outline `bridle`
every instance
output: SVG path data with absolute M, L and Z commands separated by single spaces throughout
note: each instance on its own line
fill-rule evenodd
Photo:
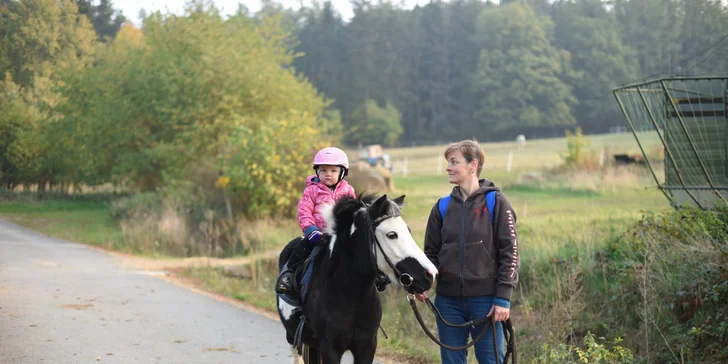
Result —
M 379 240 L 376 236 L 375 231 L 376 227 L 384 220 L 401 216 L 400 212 L 396 212 L 391 214 L 383 215 L 372 220 L 371 216 L 367 212 L 368 227 L 370 238 L 374 242 L 388 265 L 393 271 L 397 280 L 404 288 L 408 293 L 413 294 L 411 286 L 415 279 L 409 273 L 403 273 L 397 269 L 383 249 Z M 378 273 L 384 273 L 378 268 L 377 259 L 377 249 L 373 249 L 372 263 Z

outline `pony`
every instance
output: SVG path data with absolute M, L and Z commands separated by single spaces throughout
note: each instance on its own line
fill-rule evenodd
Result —
M 373 363 L 377 345 L 377 331 L 380 325 L 382 314 L 379 292 L 375 286 L 375 279 L 378 274 L 385 274 L 393 282 L 398 282 L 409 294 L 422 293 L 431 288 L 438 271 L 415 242 L 408 226 L 401 216 L 405 195 L 392 200 L 385 195 L 378 198 L 372 195 L 361 195 L 356 198 L 347 196 L 340 199 L 327 209 L 324 214 L 327 224 L 323 239 L 317 244 L 308 283 L 308 292 L 301 306 L 292 305 L 290 300 L 278 295 L 278 313 L 286 332 L 286 338 L 291 347 L 294 364 L 299 362 L 303 344 L 307 345 L 310 355 L 319 356 L 323 364 L 340 363 L 343 353 L 350 351 L 356 364 Z M 303 236 L 290 241 L 279 256 L 279 270 L 286 263 L 293 247 Z

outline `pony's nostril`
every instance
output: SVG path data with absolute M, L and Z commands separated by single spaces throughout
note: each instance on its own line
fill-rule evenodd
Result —
M 412 284 L 414 280 L 412 276 L 406 273 L 405 273 L 401 275 L 399 279 L 400 282 L 403 286 L 408 287 Z
M 425 275 L 427 280 L 431 282 L 434 281 L 436 274 L 437 271 L 426 270 Z

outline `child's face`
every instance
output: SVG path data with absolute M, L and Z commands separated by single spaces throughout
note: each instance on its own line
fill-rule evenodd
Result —
M 321 181 L 326 185 L 330 187 L 335 185 L 338 181 L 339 176 L 340 172 L 340 167 L 336 166 L 326 165 L 321 165 L 318 170 L 318 176 Z

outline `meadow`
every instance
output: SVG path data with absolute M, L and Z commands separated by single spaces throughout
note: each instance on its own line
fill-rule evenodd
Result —
M 649 171 L 644 167 L 631 166 L 617 167 L 611 163 L 612 155 L 604 155 L 604 166 L 591 171 L 573 170 L 559 170 L 568 146 L 565 138 L 529 141 L 521 149 L 515 142 L 484 144 L 486 159 L 482 175 L 502 187 L 517 212 L 522 264 L 520 287 L 514 295 L 514 321 L 517 331 L 521 361 L 529 362 L 537 356 L 541 344 L 554 339 L 543 336 L 549 330 L 529 330 L 526 325 L 540 321 L 538 310 L 566 300 L 561 283 L 551 277 L 539 277 L 537 270 L 551 262 L 575 256 L 591 259 L 604 241 L 625 231 L 627 226 L 639 220 L 645 211 L 657 211 L 670 208 L 667 199 L 656 187 Z M 451 191 L 444 168 L 437 169 L 445 146 L 387 149 L 394 163 L 395 190 L 387 193 L 393 197 L 406 194 L 403 216 L 410 226 L 415 240 L 422 244 L 428 216 L 437 199 Z M 438 347 L 422 332 L 401 290 L 393 287 L 384 292 L 385 312 L 382 324 L 390 339 L 379 338 L 381 351 L 407 357 L 413 362 L 434 363 L 439 361 Z M 237 280 L 224 275 L 222 270 L 214 268 L 194 268 L 187 271 L 189 276 L 200 280 L 210 289 L 275 310 L 275 300 L 270 288 L 274 284 L 276 266 L 270 262 L 261 262 L 251 268 L 258 271 L 258 282 Z M 601 152 L 639 154 L 639 149 L 632 134 L 589 136 L 588 156 L 596 159 Z M 426 310 L 429 327 L 435 331 L 434 316 Z M 401 166 L 407 158 L 407 177 L 402 175 Z M 507 171 L 508 155 L 512 152 L 511 170 Z
M 503 188 L 517 214 L 521 256 L 521 278 L 519 287 L 514 293 L 512 310 L 521 362 L 530 362 L 543 353 L 542 344 L 557 345 L 566 341 L 570 332 L 574 341 L 585 337 L 584 325 L 577 317 L 585 304 L 590 304 L 589 297 L 579 297 L 579 304 L 574 300 L 587 285 L 599 285 L 598 289 L 609 291 L 608 285 L 581 279 L 578 269 L 600 265 L 595 260 L 608 242 L 626 233 L 627 227 L 639 221 L 646 212 L 670 210 L 667 200 L 656 187 L 650 171 L 645 166 L 615 166 L 612 161 L 615 153 L 640 154 L 632 133 L 588 136 L 583 168 L 564 167 L 564 157 L 568 150 L 566 138 L 529 140 L 523 148 L 514 142 L 484 144 L 486 159 L 481 177 L 488 178 Z M 0 216 L 38 231 L 65 239 L 133 253 L 119 227 L 105 210 L 107 206 L 102 201 L 7 202 L 0 205 Z M 438 198 L 452 191 L 443 164 L 439 166 L 444 146 L 387 149 L 394 163 L 395 191 L 387 192 L 391 196 L 407 195 L 403 216 L 410 226 L 416 241 L 422 244 L 428 215 Z M 382 325 L 389 338 L 380 337 L 380 353 L 418 363 L 439 362 L 439 348 L 421 331 L 401 290 L 391 285 L 382 295 L 385 303 L 385 312 Z M 268 258 L 250 263 L 253 278 L 241 279 L 226 275 L 224 268 L 201 265 L 187 268 L 181 273 L 205 288 L 275 312 L 275 297 L 272 290 L 276 273 L 276 260 Z M 278 250 L 297 234 L 295 221 L 272 222 L 264 221 L 247 224 L 240 233 L 255 237 L 257 242 L 251 252 Z M 642 146 L 650 151 L 656 150 L 660 140 L 646 138 L 650 142 Z M 435 330 L 434 316 L 427 311 L 426 317 L 430 330 Z M 599 322 L 590 316 L 593 329 L 600 330 Z M 616 329 L 611 340 L 624 333 Z M 406 177 L 401 171 L 406 159 Z M 509 171 L 507 161 L 512 152 Z M 658 164 L 656 174 L 663 173 Z M 609 277 L 600 275 L 598 281 Z

